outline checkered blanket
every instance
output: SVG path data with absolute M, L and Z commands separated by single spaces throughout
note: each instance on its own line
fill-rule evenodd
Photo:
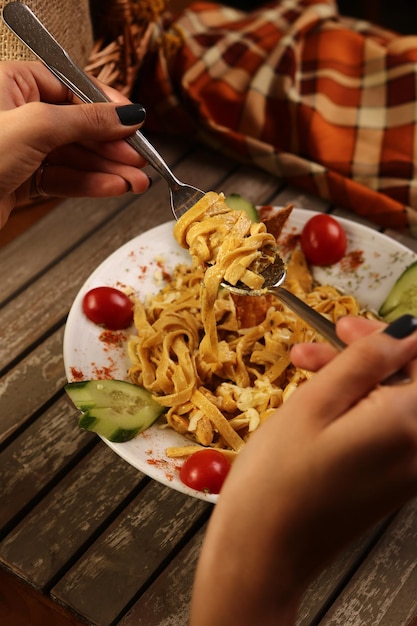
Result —
M 405 37 L 364 22 L 340 16 L 333 0 L 280 0 L 249 13 L 206 2 L 194 3 L 173 24 L 182 33 L 184 43 L 175 54 L 166 54 L 162 48 L 143 65 L 135 95 L 148 108 L 148 124 L 161 130 L 194 133 L 217 149 L 253 163 L 294 185 L 387 227 L 406 230 L 417 236 L 417 181 L 415 177 L 417 162 L 417 37 Z

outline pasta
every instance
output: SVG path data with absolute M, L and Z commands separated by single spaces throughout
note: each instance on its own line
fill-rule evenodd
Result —
M 274 261 L 277 246 L 275 237 L 267 231 L 265 224 L 253 222 L 244 212 L 232 210 L 225 204 L 223 196 L 210 191 L 176 223 L 174 229 L 174 236 L 180 245 L 189 249 L 193 265 L 198 266 L 204 264 L 206 267 L 204 277 L 204 289 L 201 301 L 201 313 L 205 332 L 201 341 L 200 350 L 206 362 L 216 365 L 221 357 L 216 329 L 215 306 L 220 284 L 223 279 L 235 286 L 239 281 L 251 289 L 261 289 L 264 281 L 260 273 L 268 265 Z
M 174 235 L 179 243 L 190 250 L 192 266 L 180 265 L 175 268 L 172 278 L 159 293 L 143 302 L 136 301 L 134 321 L 139 334 L 130 338 L 128 348 L 131 365 L 129 375 L 132 382 L 148 389 L 167 410 L 166 425 L 187 436 L 196 445 L 213 447 L 238 453 L 248 437 L 311 373 L 295 368 L 290 361 L 289 355 L 292 344 L 303 341 L 321 341 L 320 336 L 272 295 L 266 294 L 259 297 L 231 295 L 221 284 L 224 279 L 234 284 L 239 280 L 250 286 L 263 287 L 259 272 L 275 257 L 276 237 L 267 231 L 265 224 L 252 222 L 238 211 L 227 209 L 223 197 L 210 192 L 175 224 Z M 313 286 L 311 274 L 301 252 L 295 249 L 288 264 L 286 287 L 333 321 L 346 314 L 359 314 L 359 306 L 354 297 L 341 294 L 332 286 Z M 183 450 L 170 450 L 171 455 L 187 454 L 194 446 L 185 446 Z

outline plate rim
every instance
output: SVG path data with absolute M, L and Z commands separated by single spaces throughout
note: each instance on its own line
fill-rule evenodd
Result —
M 178 247 L 178 252 L 186 254 L 186 250 L 182 249 L 174 240 L 172 230 L 175 220 L 166 221 L 140 233 L 123 244 L 112 252 L 95 267 L 80 287 L 72 303 L 66 320 L 63 341 L 63 354 L 65 374 L 69 382 L 73 379 L 70 374 L 69 353 L 74 348 L 70 344 L 71 326 L 77 315 L 77 310 L 84 295 L 94 282 L 94 278 L 98 275 L 116 258 L 121 256 L 128 250 L 137 245 L 137 241 L 143 238 L 155 237 L 159 231 L 166 231 L 170 226 L 173 241 Z M 218 494 L 208 494 L 194 490 L 182 484 L 178 485 L 179 477 L 175 484 L 164 477 L 158 467 L 147 466 L 143 468 L 144 462 L 138 465 L 133 462 L 123 454 L 123 448 L 126 444 L 114 443 L 98 435 L 106 445 L 125 461 L 149 477 L 167 486 L 183 493 L 208 502 L 215 503 L 218 498 Z M 346 231 L 348 236 L 354 237 L 358 232 L 365 236 L 370 233 L 382 242 L 386 241 L 400 252 L 409 255 L 411 264 L 413 258 L 417 261 L 417 253 L 402 243 L 377 230 L 358 222 L 342 217 L 330 214 L 342 224 Z M 293 229 L 297 226 L 290 223 L 296 218 L 305 223 L 310 217 L 323 212 L 295 207 L 289 221 L 289 227 Z M 181 464 L 181 460 L 174 460 L 172 464 Z M 273 205 L 273 209 L 283 208 L 279 205 Z M 157 428 L 157 424 L 150 428 Z M 191 440 L 186 441 L 191 444 Z

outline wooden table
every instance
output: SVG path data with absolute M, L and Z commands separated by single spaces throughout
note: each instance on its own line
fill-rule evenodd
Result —
M 66 381 L 63 364 L 62 343 L 66 317 L 73 300 L 84 281 L 101 261 L 131 238 L 171 218 L 166 184 L 153 173 L 154 185 L 145 195 L 103 200 L 67 200 L 0 251 L 1 285 L 0 308 L 0 414 L 1 468 L 0 623 L 5 626 L 71 625 L 84 624 L 103 626 L 185 626 L 195 563 L 212 505 L 174 491 L 146 477 L 118 457 L 97 436 L 77 429 L 75 412 L 62 389 Z M 317 579 L 305 595 L 299 618 L 299 625 L 410 626 L 417 617 L 417 504 L 415 500 L 360 539 Z M 205 188 L 239 193 L 259 203 L 283 204 L 292 199 L 297 206 L 317 210 L 329 210 L 322 201 L 287 187 L 265 172 L 238 164 L 218 153 L 169 139 L 155 139 L 156 144 L 181 179 Z M 389 234 L 417 251 L 417 241 L 393 233 Z M 336 207 L 334 214 L 357 219 Z

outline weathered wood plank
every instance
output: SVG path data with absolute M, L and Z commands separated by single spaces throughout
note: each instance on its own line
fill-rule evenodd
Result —
M 52 596 L 65 606 L 77 607 L 79 614 L 98 626 L 108 626 L 129 606 L 143 586 L 148 585 L 152 578 L 178 548 L 192 530 L 193 526 L 210 510 L 210 505 L 177 492 L 152 481 L 135 499 L 123 513 L 96 542 L 70 571 L 58 583 L 51 591 Z
M 80 619 L 98 626 L 113 625 L 186 626 L 193 574 L 204 530 L 196 531 L 207 518 L 211 507 L 146 479 L 100 442 L 92 449 L 96 437 L 76 428 L 76 413 L 65 398 L 52 402 L 65 380 L 61 352 L 63 321 L 81 284 L 104 258 L 132 237 L 171 218 L 166 183 L 150 170 L 154 185 L 142 196 L 102 200 L 72 200 L 64 202 L 26 233 L 0 251 L 0 262 L 4 276 L 0 303 L 16 293 L 14 300 L 0 309 L 0 327 L 7 330 L 8 342 L 0 342 L 0 371 L 26 354 L 0 381 L 0 433 L 5 437 L 15 429 L 28 425 L 0 454 L 0 478 L 3 490 L 0 524 L 9 531 L 0 547 L 0 561 L 37 589 L 50 590 L 55 601 L 78 610 Z M 322 622 L 323 626 L 359 625 L 408 626 L 416 616 L 416 512 L 414 504 L 404 508 L 367 559 L 366 554 L 374 534 L 367 535 L 348 550 L 311 585 L 303 599 L 298 622 L 299 626 L 315 624 L 338 585 L 362 564 Z M 208 190 L 240 193 L 256 203 L 285 204 L 292 201 L 297 206 L 319 211 L 327 211 L 330 205 L 297 189 L 281 187 L 281 181 L 261 170 L 239 164 L 207 149 L 189 149 L 188 143 L 161 137 L 154 142 L 180 179 Z M 387 233 L 417 251 L 417 242 L 398 233 Z M 361 223 L 361 219 L 332 207 L 334 213 Z
M 193 536 L 191 540 L 143 595 L 120 621 L 117 626 L 187 626 L 189 618 L 189 611 L 195 570 L 205 532 L 205 526 Z
M 305 626 L 316 625 L 320 617 L 323 613 L 331 600 L 337 589 L 345 584 L 352 574 L 360 565 L 366 557 L 371 547 L 387 523 L 383 521 L 367 532 L 340 553 L 334 561 L 328 565 L 310 585 L 303 596 L 297 619 L 297 626 Z
M 0 442 L 2 442 L 25 423 L 29 419 L 62 388 L 66 381 L 62 353 L 63 326 L 57 332 L 53 334 L 44 342 L 0 379 Z
M 146 484 L 148 479 L 140 472 L 125 462 L 102 442 L 96 448 L 59 482 L 3 541 L 0 546 L 0 560 L 21 577 L 38 589 L 44 589 L 89 541 L 106 522 L 114 517 L 114 512 L 123 505 L 124 500 L 141 484 Z
M 0 249 L 0 263 L 4 276 L 2 283 L 0 298 L 0 303 L 11 297 L 15 293 L 69 250 L 78 241 L 83 238 L 120 210 L 120 206 L 131 201 L 132 197 L 129 193 L 125 198 L 93 199 L 89 200 L 87 210 L 85 199 L 75 199 L 68 201 L 63 201 L 49 213 L 21 235 L 6 246 Z
M 237 193 L 251 202 L 256 205 L 266 203 L 281 189 L 282 185 L 281 181 L 274 176 L 262 170 L 247 166 L 240 166 L 234 172 L 230 174 L 217 191 L 221 191 L 227 195 L 233 193 Z
M 324 626 L 394 626 L 407 626 L 417 614 L 417 500 L 413 500 L 399 512 L 377 544 L 320 624 Z
M 194 574 L 205 531 L 204 526 L 177 556 L 174 560 L 135 604 L 120 622 L 120 626 L 187 626 Z M 336 589 L 349 573 L 355 569 L 361 562 L 375 533 L 379 532 L 379 528 L 375 528 L 372 532 L 365 535 L 359 540 L 353 544 L 310 585 L 303 598 L 297 621 L 297 626 L 309 626 L 317 623 L 317 618 L 321 613 Z
M 0 568 L 0 623 L 4 626 L 82 626 L 84 625 L 69 612 L 65 611 L 58 605 L 49 598 L 40 594 L 25 583 L 12 574 Z
M 0 483 L 2 487 L 2 500 L 0 510 L 0 528 L 4 528 L 17 514 L 38 497 L 38 494 L 50 484 L 51 480 L 71 465 L 75 457 L 91 446 L 94 435 L 78 428 L 77 423 L 78 412 L 70 406 L 67 398 L 62 397 L 48 409 L 18 437 L 7 446 L 0 454 Z
M 302 191 L 302 190 L 290 186 L 286 186 L 281 190 L 279 190 L 277 194 L 272 198 L 271 203 L 278 206 L 284 206 L 291 203 L 297 208 L 301 208 L 313 211 L 324 212 L 329 209 L 329 203 L 313 195 Z

